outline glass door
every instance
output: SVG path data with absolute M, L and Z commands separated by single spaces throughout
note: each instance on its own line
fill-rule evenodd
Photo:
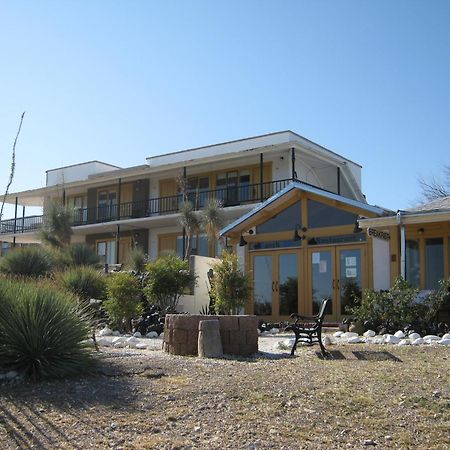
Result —
M 253 293 L 254 303 L 254 315 L 271 316 L 277 318 L 280 316 L 288 316 L 299 311 L 299 251 L 273 251 L 253 254 L 253 269 L 254 289 Z
M 362 263 L 362 248 L 337 248 L 339 265 L 337 282 L 339 310 L 340 316 L 350 314 L 349 308 L 356 306 L 356 298 L 361 298 L 363 282 Z
M 309 250 L 309 255 L 311 279 L 311 288 L 312 314 L 318 314 L 322 301 L 327 298 L 333 300 L 328 305 L 326 313 L 328 315 L 328 319 L 335 319 L 337 310 L 336 305 L 336 299 L 335 290 L 336 286 L 335 273 L 335 252 L 334 248 L 325 248 L 318 250 L 320 249 Z

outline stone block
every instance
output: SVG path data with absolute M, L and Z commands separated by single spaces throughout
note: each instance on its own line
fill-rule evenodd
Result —
M 187 341 L 188 345 L 197 345 L 198 339 L 198 331 L 196 328 L 195 330 L 191 330 L 187 331 Z
M 259 320 L 257 316 L 254 316 L 248 315 L 246 316 L 238 316 L 239 324 L 239 329 L 242 330 L 256 330 L 258 326 L 258 322 Z
M 257 345 L 258 343 L 258 330 L 256 329 L 252 330 L 247 330 L 246 333 L 246 338 L 245 343 L 251 345 Z
M 228 330 L 221 330 L 220 332 L 222 343 L 222 345 L 229 345 L 230 341 L 230 331 Z
M 219 357 L 223 356 L 223 351 L 219 327 L 219 322 L 216 320 L 204 320 L 199 322 L 198 347 L 198 355 L 201 357 L 207 357 L 212 358 Z
M 183 344 L 187 343 L 187 331 L 182 329 L 174 329 L 173 332 L 173 343 L 176 344 Z
M 257 353 L 258 349 L 258 345 L 250 344 L 245 344 L 240 344 L 239 347 L 239 355 L 245 356 L 249 356 L 253 354 Z
M 238 330 L 239 331 L 234 331 L 230 332 L 230 345 L 235 346 L 233 345 L 238 345 L 241 343 L 245 343 L 246 341 L 246 331 Z
M 218 317 L 219 319 L 220 329 L 223 330 L 228 330 L 235 331 L 239 330 L 239 317 L 237 316 L 229 316 L 223 315 Z

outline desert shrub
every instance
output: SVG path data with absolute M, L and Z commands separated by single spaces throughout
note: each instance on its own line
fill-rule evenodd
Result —
M 62 260 L 66 265 L 70 267 L 75 266 L 95 266 L 99 265 L 100 259 L 96 253 L 93 247 L 84 243 L 74 243 L 64 248 L 61 252 Z
M 438 289 L 432 292 L 423 302 L 423 317 L 426 322 L 438 322 L 439 320 L 450 321 L 450 276 L 449 278 L 440 280 Z
M 111 325 L 116 328 L 122 328 L 123 323 L 127 331 L 131 330 L 131 319 L 140 315 L 143 309 L 140 299 L 141 295 L 141 289 L 139 280 L 133 274 L 124 272 L 118 272 L 110 275 L 107 279 L 107 298 L 103 305 L 109 316 Z
M 5 274 L 16 276 L 35 277 L 34 278 L 48 275 L 52 271 L 54 264 L 54 259 L 51 253 L 42 247 L 30 246 L 13 249 L 1 260 L 0 267 L 0 271 Z
M 106 279 L 98 271 L 91 267 L 87 266 L 81 266 L 79 267 L 71 268 L 59 275 L 58 280 L 63 288 L 72 293 L 82 301 L 87 302 L 92 298 L 101 300 L 106 298 Z
M 226 314 L 237 314 L 249 297 L 251 290 L 251 278 L 240 270 L 237 254 L 224 251 L 221 257 L 221 261 L 214 266 L 214 274 L 211 280 L 211 293 L 214 300 L 215 311 Z
M 145 270 L 145 266 L 148 260 L 147 256 L 141 248 L 135 247 L 129 251 L 127 258 L 126 266 L 131 270 L 141 274 Z
M 146 265 L 146 270 L 148 274 L 145 282 L 144 293 L 148 301 L 164 309 L 169 307 L 176 308 L 179 300 L 184 291 L 195 283 L 196 276 L 190 272 L 188 262 L 180 258 L 173 254 L 168 254 Z
M 2 369 L 15 370 L 32 380 L 60 378 L 77 375 L 91 368 L 93 361 L 90 351 L 83 342 L 88 337 L 89 329 L 89 321 L 83 310 L 78 307 L 69 294 L 58 290 L 48 285 L 3 279 L 0 282 L 0 365 Z
M 394 328 L 403 328 L 405 325 L 415 321 L 419 313 L 420 307 L 417 301 L 418 289 L 414 288 L 401 278 L 398 278 L 390 289 L 386 291 L 381 291 L 365 290 L 359 304 L 349 310 L 356 319 L 363 321 L 369 321 L 376 326 L 383 325 Z

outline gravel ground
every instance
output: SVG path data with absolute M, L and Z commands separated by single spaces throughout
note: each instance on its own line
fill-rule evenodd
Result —
M 97 373 L 89 377 L 73 380 L 36 384 L 11 383 L 0 385 L 0 449 L 88 449 L 92 448 L 141 449 L 291 449 L 377 448 L 446 449 L 450 448 L 450 349 L 446 347 L 419 347 L 377 346 L 364 344 L 331 346 L 334 360 L 323 360 L 317 352 L 318 347 L 299 348 L 294 358 L 289 357 L 289 350 L 277 350 L 277 342 L 286 338 L 277 336 L 260 338 L 260 354 L 251 359 L 205 359 L 167 355 L 160 350 L 161 341 L 154 340 L 154 350 L 101 348 Z

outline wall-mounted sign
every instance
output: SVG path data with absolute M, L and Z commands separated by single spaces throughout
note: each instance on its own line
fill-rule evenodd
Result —
M 368 236 L 369 236 L 385 240 L 390 240 L 390 234 L 387 232 L 382 231 L 372 228 L 368 228 L 367 231 Z

